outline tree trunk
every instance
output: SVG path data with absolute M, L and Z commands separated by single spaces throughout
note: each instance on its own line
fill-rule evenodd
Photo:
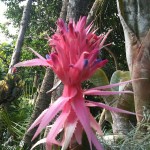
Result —
M 63 18 L 61 19 L 66 20 L 67 13 L 67 9 L 68 1 L 70 0 L 62 0 L 62 6 L 60 14 L 60 18 Z
M 51 100 L 51 93 L 47 94 L 46 92 L 50 90 L 53 86 L 54 76 L 53 71 L 49 68 L 47 68 L 46 71 L 46 73 L 41 86 L 38 96 L 36 100 L 35 106 L 33 112 L 32 116 L 29 122 L 29 126 L 28 127 L 32 124 L 35 119 L 40 115 L 42 111 L 46 109 L 49 105 Z M 36 138 L 34 142 L 31 142 L 31 140 L 36 130 L 36 128 L 34 128 L 34 129 L 30 131 L 25 133 L 23 140 L 24 144 L 24 149 L 30 149 L 33 143 L 34 144 L 37 140 Z
M 69 0 L 67 11 L 67 20 L 69 20 L 69 18 L 72 18 L 75 22 L 79 20 L 78 19 L 82 16 L 83 16 L 87 15 L 89 10 L 88 11 L 88 7 L 90 4 L 90 0 Z
M 128 0 L 117 0 L 117 5 L 119 13 L 119 16 L 123 27 L 125 39 L 126 51 L 126 55 L 128 64 L 132 79 L 141 78 L 145 78 L 147 79 L 142 79 L 138 81 L 135 81 L 131 84 L 133 84 L 134 95 L 135 109 L 136 113 L 139 114 L 143 115 L 143 109 L 147 109 L 150 113 L 150 14 L 150 4 L 149 0 L 136 0 L 132 1 Z M 142 118 L 144 118 L 138 115 L 137 116 L 137 122 L 141 122 Z
M 94 20 L 96 16 L 97 11 L 100 9 L 102 10 L 103 5 L 105 0 L 95 0 L 95 3 L 94 1 L 93 5 L 88 14 L 87 23 L 87 25 L 91 23 L 93 20 L 94 22 Z M 99 15 L 101 15 L 100 13 Z
M 32 5 L 32 0 L 28 0 L 23 12 L 22 20 L 21 21 L 20 28 L 18 36 L 15 47 L 11 60 L 8 73 L 13 73 L 12 70 L 13 72 L 12 68 L 15 64 L 19 62 L 20 58 L 21 49 L 23 44 L 25 34 L 29 19 L 31 7 Z

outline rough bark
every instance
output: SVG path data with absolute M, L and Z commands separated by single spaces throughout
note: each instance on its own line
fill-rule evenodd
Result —
M 32 0 L 28 0 L 23 12 L 23 15 L 21 21 L 20 28 L 18 36 L 15 47 L 11 60 L 8 73 L 12 73 L 12 68 L 15 64 L 19 62 L 20 58 L 21 49 L 23 44 L 25 34 L 29 19 L 31 7 L 32 5 Z
M 60 14 L 60 18 L 63 18 L 61 19 L 66 20 L 67 13 L 68 1 L 70 0 L 62 0 L 62 6 Z
M 51 100 L 51 93 L 47 94 L 46 92 L 50 90 L 53 86 L 54 76 L 53 71 L 49 68 L 47 68 L 46 71 L 46 73 L 43 80 L 38 96 L 36 100 L 35 106 L 33 112 L 33 113 L 29 122 L 29 126 L 28 127 L 32 124 L 35 119 L 40 115 L 42 111 L 46 109 L 49 105 Z M 34 143 L 36 142 L 37 139 L 35 139 L 35 141 L 31 142 L 31 140 L 36 130 L 36 128 L 34 128 L 34 129 L 30 131 L 25 133 L 23 140 L 24 144 L 24 148 L 26 149 L 30 149 L 30 148 L 33 144 Z
M 75 21 L 79 21 L 77 20 L 81 17 L 79 16 L 84 16 L 88 14 L 88 7 L 90 4 L 89 5 L 90 1 L 91 0 L 69 0 L 67 11 L 67 17 L 66 21 L 67 20 L 70 18 L 71 18 Z
M 96 17 L 96 14 L 99 9 L 102 9 L 103 5 L 103 4 L 105 0 L 95 0 L 95 3 L 94 1 L 93 5 L 88 14 L 87 21 L 87 25 L 91 23 Z M 101 15 L 100 13 L 99 15 Z
M 132 79 L 139 78 L 148 78 L 144 80 L 134 81 L 133 84 L 134 94 L 135 110 L 137 114 L 143 114 L 143 108 L 150 110 L 150 14 L 150 5 L 149 0 L 136 0 L 132 1 L 128 0 L 117 0 L 119 15 L 123 28 L 124 32 L 126 49 L 126 55 L 128 64 Z M 137 120 L 139 123 L 142 119 L 142 117 L 141 116 L 137 115 Z

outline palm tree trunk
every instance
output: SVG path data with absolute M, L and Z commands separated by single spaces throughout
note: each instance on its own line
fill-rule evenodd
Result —
M 92 6 L 92 7 L 89 12 L 88 15 L 87 21 L 87 25 L 91 23 L 91 22 L 95 20 L 97 11 L 100 10 L 102 10 L 103 6 L 103 5 L 106 0 L 95 0 L 95 1 Z M 101 16 L 101 14 L 98 15 Z
M 26 5 L 24 9 L 22 19 L 20 24 L 20 28 L 17 40 L 13 54 L 11 60 L 8 73 L 13 73 L 13 69 L 12 68 L 15 64 L 19 62 L 20 58 L 21 50 L 23 43 L 26 30 L 29 20 L 30 13 L 32 4 L 32 0 L 28 0 Z

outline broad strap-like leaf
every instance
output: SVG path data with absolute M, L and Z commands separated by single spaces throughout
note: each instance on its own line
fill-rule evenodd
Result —
M 37 130 L 36 131 L 36 132 L 33 137 L 32 140 L 37 137 L 37 136 L 42 130 L 44 128 L 48 125 L 51 121 L 58 113 L 59 112 L 60 112 L 69 99 L 68 97 L 59 97 L 61 98 L 57 98 L 59 99 L 55 101 L 48 109 L 48 110 L 43 117 L 39 126 Z
M 41 121 L 43 117 L 46 113 L 48 110 L 49 109 L 45 109 L 34 122 L 27 131 L 28 132 L 32 129 L 39 124 L 40 124 Z
M 55 137 L 56 139 L 56 137 L 60 132 L 64 126 L 64 124 L 70 112 L 70 110 L 66 110 L 68 111 L 62 111 L 62 112 L 58 118 L 56 120 L 52 126 L 49 133 L 48 134 L 46 138 L 47 139 L 46 143 L 47 145 L 51 144 L 55 144 L 60 145 L 60 142 L 56 141 Z
M 72 137 L 75 131 L 75 130 L 77 123 L 77 118 L 74 111 L 71 111 L 69 115 L 65 124 L 65 127 L 64 140 L 62 147 L 62 149 L 60 150 L 66 150 L 71 142 Z
M 75 137 L 78 144 L 81 145 L 82 144 L 82 140 L 83 128 L 80 122 L 79 123 L 78 121 L 77 126 L 75 130 Z
M 90 117 L 89 115 L 88 108 L 85 106 L 84 99 L 74 99 L 74 101 L 72 101 L 72 107 L 75 112 L 77 116 L 77 117 L 82 125 L 86 133 L 89 143 L 91 150 L 92 150 L 91 135 L 92 130 L 91 130 L 89 117 Z

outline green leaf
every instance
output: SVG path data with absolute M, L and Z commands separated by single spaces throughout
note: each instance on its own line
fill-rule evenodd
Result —
M 112 84 L 125 81 L 130 80 L 130 72 L 128 71 L 124 71 L 118 70 L 114 72 L 111 78 L 110 83 L 111 84 Z M 126 86 L 125 85 L 121 85 L 117 87 L 113 87 L 112 90 L 115 91 L 119 91 L 124 90 L 122 89 Z
M 109 83 L 109 81 L 105 73 L 102 69 L 98 69 L 95 73 L 90 79 L 90 80 L 94 85 L 95 86 L 99 86 L 108 85 Z

